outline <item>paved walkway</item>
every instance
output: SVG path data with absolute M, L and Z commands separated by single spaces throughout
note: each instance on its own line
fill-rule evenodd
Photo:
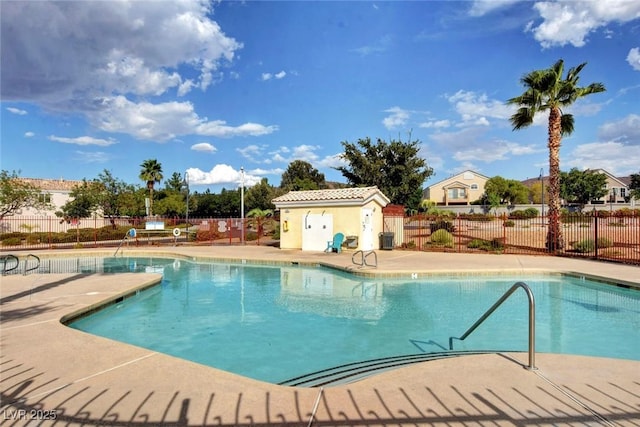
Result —
M 537 354 L 535 371 L 526 370 L 526 353 L 467 356 L 428 362 L 393 370 L 350 384 L 320 389 L 285 387 L 259 382 L 173 357 L 73 330 L 59 323 L 61 318 L 161 280 L 158 274 L 62 274 L 2 276 L 0 300 L 0 425 L 139 426 L 308 426 L 485 425 L 489 426 L 600 425 L 640 426 L 640 362 L 633 361 L 544 354 Z M 362 274 L 431 274 L 448 270 L 467 275 L 490 271 L 525 273 L 532 271 L 563 271 L 592 276 L 613 278 L 617 282 L 640 286 L 638 267 L 561 258 L 502 255 L 471 255 L 391 251 L 378 253 L 378 268 L 354 269 L 350 253 L 322 254 L 253 247 L 142 247 L 124 250 L 124 255 L 160 256 L 169 254 L 190 258 L 244 259 L 263 262 L 326 263 Z M 76 256 L 93 251 L 38 252 L 40 256 Z

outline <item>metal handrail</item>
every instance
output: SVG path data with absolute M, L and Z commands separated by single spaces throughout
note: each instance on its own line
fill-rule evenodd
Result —
M 377 255 L 375 251 L 373 250 L 369 251 L 359 250 L 352 255 L 352 263 L 361 266 L 377 267 Z M 374 264 L 369 264 L 367 261 L 367 257 L 371 256 L 369 255 L 373 255 L 374 259 Z M 361 261 L 359 262 L 355 261 L 356 255 L 361 255 Z
M 25 275 L 30 271 L 37 270 L 40 266 L 40 258 L 37 256 L 33 254 L 28 254 L 26 259 L 25 260 L 25 265 L 24 267 L 25 269 L 23 274 Z M 35 266 L 35 267 L 28 268 L 28 265 L 29 259 L 31 257 L 35 258 L 37 262 Z
M 20 262 L 18 257 L 12 254 L 8 254 L 0 257 L 0 259 L 3 263 L 3 268 L 2 273 L 3 275 L 10 271 L 17 269 L 19 266 Z M 16 264 L 16 265 L 11 268 L 7 269 L 7 265 L 10 258 L 11 259 L 15 260 Z
M 529 322 L 528 343 L 529 347 L 528 352 L 529 360 L 529 364 L 526 368 L 530 370 L 536 370 L 535 363 L 535 303 L 534 296 L 529 286 L 522 282 L 517 282 L 488 310 L 459 338 L 453 337 L 449 337 L 449 346 L 450 350 L 453 350 L 453 340 L 456 339 L 461 341 L 465 339 L 482 323 L 513 293 L 519 288 L 522 288 L 526 292 L 529 304 Z

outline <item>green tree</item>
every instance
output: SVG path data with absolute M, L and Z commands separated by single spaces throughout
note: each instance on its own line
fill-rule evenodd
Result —
M 567 72 L 566 78 L 563 78 L 564 68 L 564 60 L 559 60 L 551 68 L 532 71 L 521 78 L 521 82 L 525 89 L 524 93 L 507 101 L 508 104 L 518 106 L 517 112 L 511 116 L 510 120 L 514 130 L 520 130 L 532 124 L 536 114 L 549 111 L 548 126 L 549 173 L 549 224 L 546 242 L 546 246 L 549 251 L 563 249 L 564 245 L 560 223 L 560 148 L 562 136 L 571 134 L 574 129 L 574 117 L 570 114 L 564 113 L 562 109 L 572 104 L 578 99 L 588 95 L 605 91 L 603 83 L 593 83 L 585 87 L 578 86 L 580 72 L 587 63 L 583 63 Z
M 345 151 L 341 156 L 348 165 L 334 168 L 341 172 L 351 185 L 360 186 L 376 186 L 390 199 L 391 203 L 403 205 L 410 210 L 418 210 L 422 197 L 422 187 L 424 183 L 433 173 L 433 169 L 427 166 L 426 161 L 418 155 L 420 142 L 416 140 L 407 142 L 393 140 L 389 143 L 378 138 L 375 144 L 368 138 L 360 139 L 355 143 L 342 142 Z
M 262 178 L 262 180 L 257 184 L 247 189 L 245 193 L 245 205 L 248 210 L 256 209 L 265 210 L 275 210 L 275 206 L 271 201 L 276 197 L 285 191 L 277 189 L 270 185 L 267 178 Z
M 0 220 L 8 216 L 14 215 L 24 208 L 33 208 L 39 210 L 50 209 L 51 205 L 43 195 L 40 189 L 30 183 L 19 178 L 18 172 L 14 171 L 11 173 L 3 169 L 0 173 Z
M 180 216 L 185 215 L 186 211 L 186 205 L 184 196 L 182 194 L 175 192 L 169 192 L 163 197 L 158 199 L 155 204 L 155 212 L 157 215 L 170 216 Z
M 561 188 L 561 197 L 571 203 L 578 203 L 581 211 L 584 207 L 584 205 L 593 200 L 599 199 L 607 194 L 606 183 L 606 175 L 593 171 L 581 171 L 577 168 L 573 168 L 568 172 L 561 172 L 560 184 Z
M 285 171 L 282 175 L 280 187 L 287 191 L 316 190 L 325 187 L 325 176 L 316 169 L 308 162 L 300 160 L 296 160 L 291 162 Z
M 165 189 L 170 191 L 177 192 L 181 192 L 184 186 L 184 184 L 183 179 L 181 174 L 177 172 L 174 172 L 169 179 L 165 181 Z
M 153 191 L 156 183 L 160 183 L 163 178 L 162 171 L 162 167 L 160 163 L 155 159 L 147 159 L 140 165 L 141 169 L 139 177 L 141 180 L 146 182 L 147 189 L 149 190 L 149 216 L 153 215 Z
M 638 200 L 640 200 L 640 173 L 636 174 L 632 174 L 630 175 L 631 181 L 629 186 L 630 190 L 630 196 Z
M 99 181 L 88 181 L 84 179 L 81 185 L 74 187 L 70 194 L 70 200 L 63 205 L 60 210 L 56 212 L 56 216 L 66 219 L 75 218 L 87 218 L 97 213 L 100 205 L 101 194 L 103 190 Z
M 504 178 L 499 176 L 496 176 L 489 179 L 485 184 L 485 193 L 482 199 L 484 203 L 488 203 L 490 196 L 494 196 L 493 199 L 497 200 L 498 204 L 511 204 L 528 203 L 529 189 L 519 181 Z

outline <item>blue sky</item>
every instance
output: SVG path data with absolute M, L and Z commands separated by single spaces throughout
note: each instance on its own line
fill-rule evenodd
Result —
M 546 119 L 543 115 L 529 129 L 513 132 L 507 118 L 515 111 L 504 101 L 523 92 L 519 79 L 529 71 L 548 67 L 563 58 L 567 67 L 588 63 L 581 73 L 581 85 L 602 81 L 608 91 L 581 99 L 568 111 L 575 115 L 576 131 L 562 141 L 561 168 L 603 168 L 620 177 L 640 170 L 640 2 L 609 0 L 587 1 L 388 1 L 276 2 L 62 1 L 1 1 L 1 167 L 34 178 L 92 179 L 105 169 L 129 183 L 142 184 L 138 177 L 141 162 L 154 157 L 162 164 L 165 177 L 188 171 L 193 190 L 237 188 L 242 166 L 247 186 L 265 177 L 275 186 L 291 161 L 306 160 L 332 181 L 346 182 L 332 167 L 341 166 L 342 141 L 354 142 L 364 137 L 421 141 L 421 154 L 436 173 L 424 186 L 469 168 L 485 175 L 519 179 L 535 177 L 548 168 Z

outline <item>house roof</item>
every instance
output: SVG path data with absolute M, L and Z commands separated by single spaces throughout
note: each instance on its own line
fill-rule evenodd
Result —
M 391 202 L 376 186 L 372 187 L 360 187 L 333 189 L 298 191 L 291 191 L 272 200 L 276 207 L 283 206 L 329 205 L 358 205 L 363 204 L 375 198 L 381 205 L 385 206 Z
M 446 181 L 448 181 L 452 179 L 460 180 L 465 174 L 470 173 L 480 178 L 487 180 L 491 178 L 479 173 L 472 170 L 466 170 L 456 175 L 452 175 L 446 178 L 432 184 L 425 188 L 429 188 L 437 186 L 441 184 Z
M 73 180 L 55 179 L 24 178 L 17 178 L 20 180 L 29 184 L 33 185 L 41 190 L 48 191 L 71 191 L 77 186 L 82 185 L 82 181 Z

